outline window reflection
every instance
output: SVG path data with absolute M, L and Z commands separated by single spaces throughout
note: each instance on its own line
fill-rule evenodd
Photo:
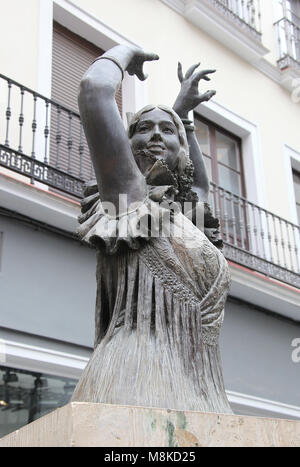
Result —
M 210 149 L 209 130 L 208 126 L 199 120 L 197 119 L 195 122 L 195 133 L 200 146 L 201 150 L 204 155 L 210 156 L 211 152 Z
M 300 222 L 300 172 L 293 170 L 293 175 L 294 187 L 296 204 L 298 220 L 299 224 Z
M 212 180 L 212 168 L 211 159 L 208 157 L 204 156 L 204 160 L 207 172 L 207 173 L 209 180 Z
M 204 157 L 204 161 L 206 166 L 209 178 L 215 184 L 237 195 L 242 196 L 247 195 L 244 191 L 241 155 L 241 139 L 222 129 L 211 122 L 199 120 L 201 118 L 195 115 L 195 133 Z
M 43 416 L 52 411 L 67 404 L 69 402 L 77 381 L 73 379 L 6 367 L 0 365 L 0 438 Z
M 216 131 L 216 136 L 217 156 L 218 162 L 222 163 L 234 169 L 239 171 L 240 169 L 238 153 L 237 144 L 233 139 Z
M 221 182 L 222 187 L 227 190 L 228 190 L 237 195 L 241 195 L 241 191 L 240 178 L 239 174 L 220 164 L 219 165 L 219 175 Z

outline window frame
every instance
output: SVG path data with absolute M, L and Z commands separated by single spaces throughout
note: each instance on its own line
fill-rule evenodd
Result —
M 218 168 L 219 164 L 234 172 L 239 175 L 240 179 L 241 192 L 239 196 L 246 198 L 246 187 L 245 180 L 243 159 L 242 150 L 242 139 L 236 135 L 225 129 L 219 125 L 195 112 L 194 115 L 194 122 L 196 127 L 197 119 L 204 124 L 207 125 L 209 133 L 209 143 L 211 151 L 211 155 L 207 155 L 202 149 L 200 144 L 200 148 L 203 154 L 203 157 L 207 157 L 211 160 L 212 178 L 211 182 L 224 189 L 225 189 L 220 182 Z M 235 141 L 237 145 L 237 153 L 240 171 L 237 170 L 223 163 L 218 161 L 217 154 L 216 131 L 227 137 Z
M 297 169 L 293 167 L 292 168 L 293 183 L 295 194 L 295 199 L 296 211 L 298 218 L 298 222 L 300 225 L 300 215 L 298 215 L 298 206 L 300 209 L 300 200 L 298 203 L 297 198 L 295 186 L 296 184 L 294 177 L 294 175 L 300 179 L 300 170 Z M 299 184 L 300 186 L 300 183 Z
M 284 160 L 286 177 L 287 185 L 286 183 L 288 193 L 288 197 L 290 212 L 288 218 L 295 226 L 299 225 L 300 219 L 298 222 L 298 217 L 296 205 L 296 199 L 294 187 L 293 175 L 293 171 L 300 172 L 300 152 L 285 144 L 283 146 Z M 299 252 L 299 260 L 300 258 L 300 250 Z

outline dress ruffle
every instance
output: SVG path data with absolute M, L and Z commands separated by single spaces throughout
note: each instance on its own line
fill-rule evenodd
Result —
M 157 235 L 162 229 L 164 219 L 170 219 L 170 210 L 173 211 L 180 208 L 170 198 L 174 189 L 172 186 L 148 186 L 148 192 L 147 196 L 143 202 L 137 204 L 135 208 L 123 214 L 116 216 L 109 215 L 105 210 L 105 205 L 100 201 L 99 194 L 94 194 L 84 199 L 84 204 L 82 204 L 82 210 L 83 214 L 78 218 L 80 226 L 77 230 L 79 237 L 84 241 L 93 246 L 97 247 L 104 248 L 106 253 L 111 255 L 116 253 L 126 246 L 133 250 L 137 250 L 153 236 Z

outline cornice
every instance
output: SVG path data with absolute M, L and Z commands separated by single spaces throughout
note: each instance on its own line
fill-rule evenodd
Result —
M 300 310 L 299 305 L 300 289 L 286 284 L 278 280 L 270 278 L 263 274 L 256 271 L 251 270 L 244 266 L 230 261 L 230 266 L 232 285 L 230 295 L 243 301 L 256 305 L 273 313 L 287 318 L 299 323 L 300 319 Z
M 69 199 L 65 197 L 46 190 L 37 185 L 33 185 L 20 181 L 13 177 L 4 174 L 0 174 L 0 191 L 1 207 L 31 218 L 48 225 L 69 232 L 74 233 L 77 227 L 77 218 L 80 212 L 80 203 Z

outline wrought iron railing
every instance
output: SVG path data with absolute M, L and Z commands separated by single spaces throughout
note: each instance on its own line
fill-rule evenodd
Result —
M 52 188 L 80 197 L 82 192 L 84 182 L 91 178 L 93 171 L 79 114 L 68 108 L 0 74 L 0 101 L 1 105 L 0 130 L 0 165 L 26 176 L 30 179 L 32 183 L 41 182 Z
M 280 69 L 284 69 L 288 67 L 293 67 L 300 68 L 300 17 L 299 19 L 293 14 L 293 21 L 285 17 L 281 19 L 275 23 L 276 33 L 278 44 L 278 65 Z
M 83 132 L 79 114 L 35 92 L 0 74 L 0 166 L 12 170 L 33 183 L 39 182 L 54 190 L 62 191 L 78 199 L 82 197 L 84 183 L 94 176 L 87 145 Z M 299 268 L 300 251 L 299 246 L 300 233 L 299 227 L 220 187 L 211 183 L 211 203 L 214 213 L 221 221 L 221 233 L 225 246 L 225 255 L 234 261 L 271 276 L 300 287 Z
M 224 251 L 227 258 L 270 276 L 291 284 L 300 288 L 300 227 L 264 209 L 244 198 L 236 195 L 231 192 L 211 183 L 210 203 L 214 213 L 220 220 L 221 237 L 224 243 Z
M 260 0 L 208 0 L 212 4 L 226 16 L 230 19 L 234 20 L 239 26 L 243 28 L 249 32 L 257 39 L 261 40 L 261 17 Z

